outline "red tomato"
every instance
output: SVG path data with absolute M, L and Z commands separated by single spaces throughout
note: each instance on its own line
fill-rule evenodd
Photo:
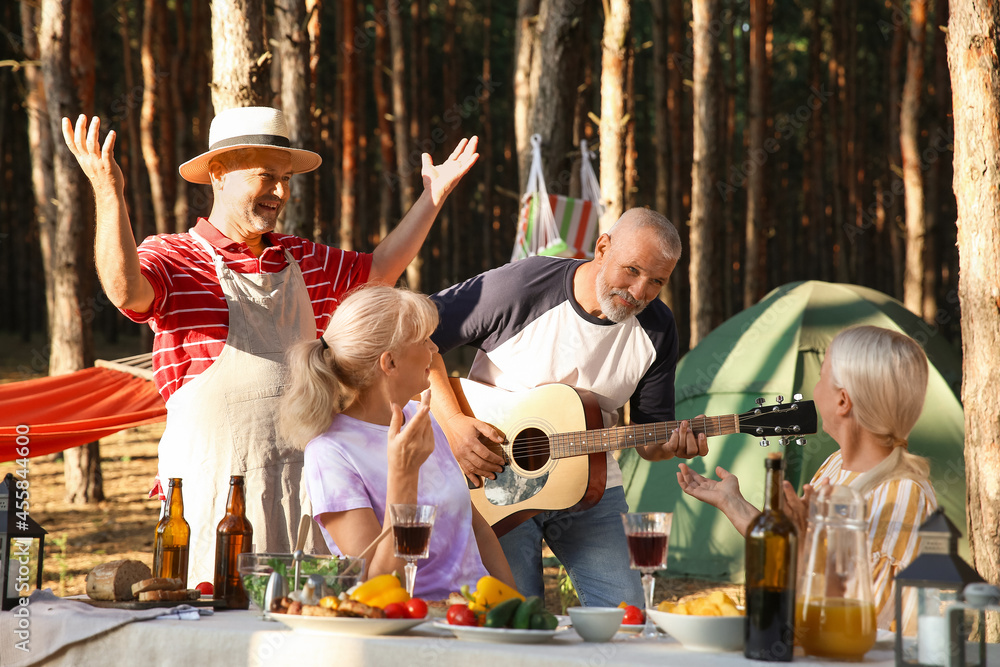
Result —
M 407 608 L 401 603 L 390 603 L 383 608 L 386 618 L 391 619 L 407 618 Z
M 626 605 L 622 623 L 626 625 L 640 625 L 645 623 L 645 617 L 643 611 L 637 607 L 632 605 Z
M 428 611 L 428 607 L 426 602 L 419 598 L 413 598 L 405 603 L 408 618 L 413 619 L 418 619 L 425 618 Z
M 447 619 L 448 623 L 453 625 L 474 626 L 478 625 L 478 620 L 475 613 L 464 604 L 456 604 L 450 606 L 447 613 Z
M 199 590 L 202 595 L 211 596 L 214 594 L 214 587 L 212 583 L 208 582 L 201 582 L 194 587 Z

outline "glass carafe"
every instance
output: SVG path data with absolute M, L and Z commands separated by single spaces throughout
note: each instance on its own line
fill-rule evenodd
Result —
M 827 485 L 820 488 L 811 500 L 808 525 L 799 568 L 800 577 L 796 605 L 796 638 L 807 654 L 837 660 L 860 661 L 875 642 L 877 628 L 870 563 L 870 550 L 865 515 L 865 501 L 857 492 L 846 486 Z

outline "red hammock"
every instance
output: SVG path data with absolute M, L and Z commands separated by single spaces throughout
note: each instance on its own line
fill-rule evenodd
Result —
M 0 463 L 23 457 L 23 447 L 27 447 L 29 457 L 53 453 L 94 441 L 123 429 L 164 420 L 166 413 L 165 404 L 151 381 L 112 368 L 94 367 L 68 374 L 0 385 Z

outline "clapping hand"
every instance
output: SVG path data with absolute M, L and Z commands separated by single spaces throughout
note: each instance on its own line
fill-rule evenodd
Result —
M 113 131 L 109 132 L 102 147 L 99 143 L 100 118 L 94 116 L 88 132 L 88 119 L 82 113 L 78 118 L 74 129 L 68 117 L 62 118 L 62 129 L 65 142 L 77 160 L 98 195 L 107 194 L 117 194 L 123 191 L 124 179 L 120 167 L 114 157 L 114 147 L 117 134 Z
M 433 165 L 431 156 L 426 153 L 422 153 L 422 179 L 425 190 L 431 194 L 432 202 L 435 206 L 440 205 L 477 160 L 479 155 L 476 151 L 478 143 L 478 137 L 474 136 L 470 139 L 463 138 L 450 156 L 441 165 Z

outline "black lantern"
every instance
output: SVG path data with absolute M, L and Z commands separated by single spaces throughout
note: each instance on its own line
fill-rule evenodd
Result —
M 33 587 L 40 589 L 42 584 L 45 530 L 31 518 L 28 512 L 27 481 L 16 479 L 12 473 L 8 473 L 0 485 L 0 584 L 2 588 L 2 610 L 11 610 L 22 603 L 20 598 L 26 598 Z
M 967 584 L 983 582 L 983 578 L 957 555 L 957 544 L 961 533 L 946 516 L 942 509 L 938 507 L 918 529 L 921 542 L 919 555 L 895 577 L 895 659 L 897 667 L 908 665 L 923 667 L 972 667 L 983 662 L 966 662 L 966 639 L 971 631 L 971 619 L 961 593 Z M 917 640 L 906 652 L 903 646 L 903 588 L 915 588 L 917 609 Z

